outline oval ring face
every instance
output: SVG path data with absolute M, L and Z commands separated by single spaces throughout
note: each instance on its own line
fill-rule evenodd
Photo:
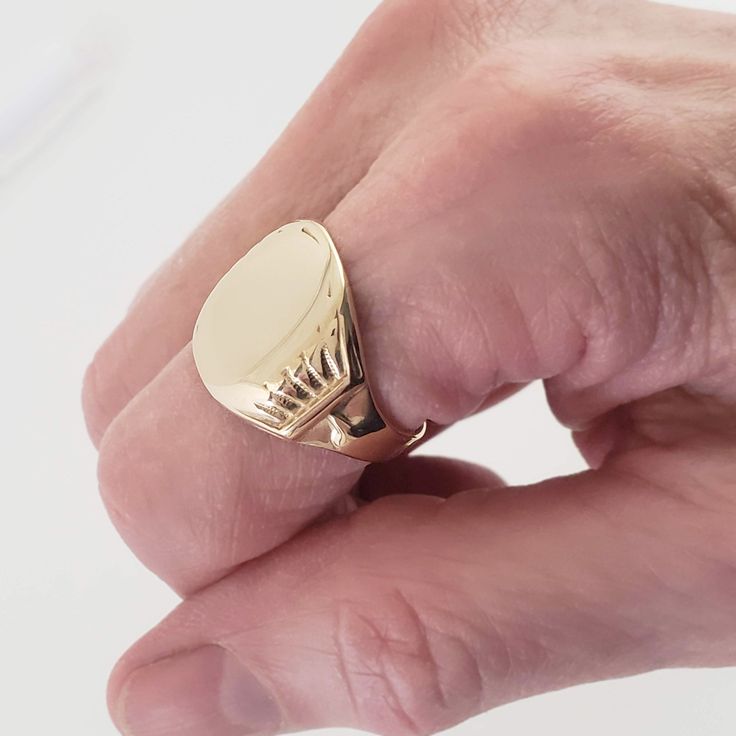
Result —
M 283 437 L 293 437 L 321 413 L 356 379 L 361 380 L 359 362 L 348 355 L 352 327 L 345 275 L 332 239 L 322 226 L 312 221 L 299 221 L 282 227 L 259 242 L 222 277 L 205 302 L 195 325 L 192 342 L 195 363 L 205 386 L 214 398 L 228 409 L 264 429 Z

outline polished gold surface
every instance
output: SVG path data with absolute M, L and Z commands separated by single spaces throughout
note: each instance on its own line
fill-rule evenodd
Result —
M 360 344 L 348 285 L 341 261 L 327 230 L 314 221 L 299 221 L 280 228 L 257 244 L 223 276 L 203 305 L 194 330 L 192 344 L 196 366 L 205 385 L 216 401 L 256 426 L 278 436 L 329 449 L 364 460 L 379 461 L 395 456 L 423 435 L 426 427 L 411 435 L 389 427 L 379 413 L 370 394 L 360 356 Z

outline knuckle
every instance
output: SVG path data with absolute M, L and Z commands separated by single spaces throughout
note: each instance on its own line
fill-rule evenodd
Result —
M 412 273 L 412 278 L 383 299 L 375 299 L 365 314 L 364 327 L 365 342 L 377 381 L 377 386 L 395 418 L 404 426 L 418 426 L 425 418 L 445 425 L 472 412 L 496 383 L 494 363 L 488 336 L 488 328 L 473 300 L 476 293 L 467 283 L 462 283 L 462 264 L 456 268 L 436 269 L 420 260 L 406 265 L 394 263 L 398 270 Z M 371 290 L 387 288 L 380 282 Z M 392 319 L 391 314 L 402 314 L 401 320 Z
M 679 211 L 687 213 L 678 228 L 679 232 L 678 256 L 680 281 L 690 292 L 692 318 L 687 325 L 686 340 L 690 345 L 700 340 L 699 352 L 702 364 L 697 378 L 720 387 L 732 384 L 734 372 L 733 361 L 736 350 L 736 217 L 736 199 L 711 175 L 686 172 L 687 180 L 681 188 Z
M 732 90 L 736 71 L 731 64 L 710 61 L 604 56 L 588 67 L 577 90 L 583 105 L 599 120 L 606 122 L 593 139 L 599 157 L 625 162 L 623 187 L 608 183 L 608 200 L 613 200 L 621 215 L 612 219 L 610 202 L 590 202 L 589 213 L 597 227 L 609 267 L 597 274 L 598 291 L 616 301 L 626 294 L 645 316 L 651 330 L 642 344 L 639 357 L 656 355 L 664 346 L 682 356 L 679 382 L 699 381 L 723 374 L 734 353 L 733 319 L 736 265 L 736 208 L 734 180 L 722 163 L 732 155 L 733 118 L 721 113 L 735 101 Z M 672 115 L 666 95 L 676 86 L 683 99 L 691 99 L 692 105 L 685 114 Z M 728 106 L 718 100 L 726 93 L 732 98 Z M 609 313 L 622 313 L 621 305 Z M 709 116 L 706 125 L 702 110 Z
M 148 429 L 139 420 L 137 410 L 119 416 L 112 421 L 100 443 L 97 468 L 99 493 L 112 522 L 126 543 L 148 566 L 156 562 L 147 558 L 150 552 L 160 547 L 176 548 L 175 542 L 182 543 L 184 539 L 174 539 L 173 535 L 177 534 L 191 541 L 193 528 L 182 524 L 176 507 L 169 503 L 163 481 L 166 470 L 166 460 L 157 449 L 149 443 Z M 145 404 L 143 409 L 150 418 L 152 409 Z
M 113 522 L 119 530 L 130 524 L 132 517 L 136 517 L 144 511 L 140 509 L 142 497 L 134 491 L 139 488 L 139 484 L 128 482 L 135 464 L 131 463 L 131 452 L 130 443 L 120 423 L 114 421 L 109 427 L 100 444 L 97 471 L 100 494 Z
M 100 442 L 97 470 L 99 493 L 112 523 L 131 551 L 150 569 L 182 592 L 191 589 L 191 581 L 209 567 L 210 556 L 214 557 L 220 549 L 214 544 L 199 544 L 199 539 L 216 540 L 220 539 L 211 533 L 206 520 L 191 520 L 186 502 L 178 506 L 172 504 L 160 471 L 166 462 L 153 453 L 143 436 L 140 423 L 121 416 L 112 421 Z
M 474 46 L 479 47 L 487 46 L 490 36 L 506 35 L 515 25 L 518 18 L 530 5 L 529 0 L 462 0 L 446 0 L 443 4 L 445 11 L 445 15 L 451 28 L 455 28 L 457 33 Z M 541 2 L 532 3 L 536 10 L 541 10 Z
M 381 733 L 412 736 L 434 733 L 481 709 L 483 697 L 483 677 L 474 651 L 460 636 L 453 635 L 430 621 L 400 590 L 393 590 L 379 602 L 342 601 L 336 610 L 334 634 L 339 666 L 357 721 L 361 726 Z
M 437 16 L 440 21 L 443 35 L 451 44 L 466 46 L 476 50 L 482 50 L 487 46 L 490 27 L 498 22 L 499 12 L 499 6 L 510 4 L 496 1 L 483 3 L 476 0 L 441 0 L 434 3 Z
M 488 393 L 498 384 L 497 363 L 487 320 L 477 307 L 475 289 L 469 289 L 463 274 L 452 270 L 423 270 L 406 295 L 412 306 L 407 312 L 410 316 L 408 342 L 417 372 L 421 367 L 427 383 L 427 403 L 433 396 L 435 421 L 447 423 L 472 412 Z
M 85 420 L 90 435 L 95 445 L 99 445 L 108 426 L 115 416 L 119 408 L 119 397 L 125 392 L 125 388 L 116 374 L 108 371 L 109 359 L 109 347 L 104 345 L 87 368 L 84 375 L 82 387 L 82 406 Z
M 119 368 L 120 364 L 125 361 L 126 355 L 124 351 L 125 345 L 123 337 L 124 333 L 120 328 L 102 345 L 85 371 L 82 389 L 82 404 L 84 416 L 91 437 L 95 445 L 99 445 L 107 428 L 124 406 L 137 393 L 125 382 L 125 371 Z
M 651 545 L 652 570 L 656 576 L 655 584 L 668 596 L 675 590 L 682 600 L 697 601 L 696 616 L 683 619 L 691 636 L 681 638 L 694 646 L 678 654 L 684 664 L 701 663 L 712 656 L 714 665 L 732 664 L 736 655 L 736 633 L 733 626 L 736 604 L 736 486 L 734 479 L 733 436 L 725 440 L 708 428 L 709 442 L 690 446 L 693 418 L 690 407 L 681 415 L 682 407 L 674 410 L 663 403 L 661 408 L 651 407 L 646 411 L 665 412 L 665 416 L 649 416 L 649 436 L 657 441 L 663 438 L 672 443 L 671 450 L 649 444 L 629 450 L 612 461 L 608 470 L 617 481 L 624 480 L 631 486 L 646 491 L 647 503 L 656 504 L 660 533 L 647 532 L 647 543 Z M 661 425 L 661 419 L 671 417 L 674 424 L 682 424 L 676 437 L 671 436 L 672 428 Z M 712 417 L 719 426 L 726 410 L 719 408 L 715 412 L 721 417 Z
M 483 48 L 489 46 L 491 40 L 507 39 L 516 35 L 525 35 L 537 28 L 543 28 L 564 3 L 553 0 L 434 0 L 436 12 L 440 13 L 445 26 L 450 33 L 477 48 Z M 414 0 L 420 4 L 427 4 L 422 0 Z
M 102 423 L 105 413 L 101 396 L 99 382 L 99 367 L 96 359 L 87 368 L 84 375 L 82 389 L 82 406 L 85 419 L 89 433 L 95 443 L 99 442 L 102 432 Z
M 471 59 L 486 50 L 493 39 L 510 37 L 523 24 L 521 17 L 534 16 L 546 16 L 551 0 L 538 0 L 534 3 L 527 0 L 385 0 L 375 18 L 379 26 L 394 28 L 410 28 L 420 31 L 421 38 L 431 46 L 437 47 L 450 56 L 456 55 L 459 61 Z

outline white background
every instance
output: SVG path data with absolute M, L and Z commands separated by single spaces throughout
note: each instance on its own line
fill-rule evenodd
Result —
M 3 315 L 0 418 L 2 485 L 0 500 L 0 734 L 11 736 L 113 736 L 104 705 L 105 677 L 120 652 L 175 605 L 175 597 L 130 555 L 109 524 L 97 495 L 94 453 L 86 437 L 78 399 L 82 372 L 94 349 L 120 317 L 138 284 L 262 155 L 377 2 L 371 0 L 278 0 L 211 2 L 124 0 L 0 0 L 0 88 L 13 100 L 12 85 L 25 77 L 44 79 L 29 70 L 53 42 L 67 48 L 94 37 L 108 63 L 96 95 L 78 108 L 24 161 L 10 167 L 7 158 L 14 129 L 0 126 L 0 306 Z M 457 735 L 485 734 L 730 736 L 736 732 L 736 670 L 657 673 L 628 680 L 580 687 L 501 708 L 454 730 Z M 486 415 L 448 432 L 429 449 L 491 464 L 512 482 L 527 482 L 582 467 L 567 435 L 550 418 L 539 390 L 531 389 Z M 736 0 L 710 1 L 690 4 L 736 11 Z

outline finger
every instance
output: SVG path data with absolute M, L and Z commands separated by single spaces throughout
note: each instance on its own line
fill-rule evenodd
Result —
M 531 69 L 520 63 L 509 77 L 481 62 L 419 118 L 412 121 L 326 220 L 343 249 L 356 290 L 357 313 L 369 315 L 363 326 L 366 362 L 382 372 L 380 389 L 395 421 L 410 428 L 426 417 L 443 426 L 470 414 L 497 387 L 544 378 L 555 413 L 568 425 L 581 429 L 612 408 L 679 384 L 729 397 L 733 392 L 729 310 L 733 306 L 729 281 L 731 250 L 719 224 L 698 204 L 705 182 L 687 165 L 666 169 L 641 163 L 666 153 L 662 132 L 626 126 L 632 107 L 602 80 L 568 90 L 563 79 L 572 69 Z M 728 190 L 716 186 L 711 195 L 727 204 Z M 656 101 L 637 99 L 632 108 L 645 110 Z M 708 154 L 693 144 L 692 156 L 707 159 Z
M 444 498 L 473 489 L 491 490 L 505 485 L 501 478 L 483 466 L 450 458 L 427 456 L 404 456 L 385 463 L 367 466 L 351 494 L 339 498 L 315 523 L 320 523 L 351 514 L 363 505 L 387 496 L 420 494 Z
M 386 496 L 401 494 L 420 494 L 436 496 L 444 498 L 467 490 L 483 488 L 489 489 L 503 487 L 503 481 L 494 473 L 480 465 L 448 458 L 428 456 L 403 456 L 390 462 L 368 466 L 362 474 L 357 490 L 357 497 L 367 501 L 373 501 Z
M 365 464 L 346 457 L 273 438 L 213 404 L 208 393 L 202 387 L 188 351 L 170 366 L 125 409 L 102 444 L 99 472 L 101 493 L 117 529 L 141 560 L 183 595 L 223 577 L 233 567 L 280 544 L 305 526 L 333 510 L 358 483 Z M 416 465 L 389 464 L 384 471 L 371 474 L 366 486 L 369 494 L 378 494 L 376 478 L 396 489 L 417 474 L 415 486 L 420 488 L 433 466 L 439 474 L 427 492 L 495 485 L 499 482 L 489 471 L 464 463 L 428 463 L 418 458 Z M 390 481 L 391 468 L 398 468 L 403 480 Z
M 145 285 L 123 321 L 99 351 L 86 375 L 84 395 L 85 413 L 92 438 L 97 445 L 113 418 L 189 341 L 196 315 L 204 299 L 219 278 L 249 247 L 278 226 L 308 214 L 312 219 L 323 219 L 366 172 L 377 155 L 415 109 L 417 102 L 432 93 L 469 55 L 471 47 L 449 42 L 461 20 L 445 10 L 447 18 L 437 19 L 442 7 L 435 3 L 394 2 L 385 4 L 364 27 L 336 66 L 261 163 Z M 445 56 L 452 56 L 453 64 L 438 63 Z
M 707 210 L 692 204 L 693 172 L 641 165 L 658 157 L 659 131 L 627 127 L 628 103 L 600 110 L 600 100 L 612 97 L 605 89 L 559 89 L 562 71 L 519 68 L 522 81 L 499 78 L 481 65 L 423 110 L 328 218 L 349 274 L 361 328 L 366 369 L 379 406 L 395 425 L 411 430 L 426 419 L 445 426 L 477 410 L 500 388 L 546 378 L 551 402 L 565 422 L 582 430 L 610 408 L 676 385 L 727 394 L 734 384 L 729 333 L 728 269 L 704 268 L 703 250 L 716 252 L 722 264 L 732 258 L 719 235 L 707 242 L 702 238 L 715 227 Z M 337 456 L 303 462 L 309 450 L 268 438 L 258 438 L 209 400 L 194 371 L 189 351 L 184 349 L 110 427 L 101 451 L 101 488 L 124 536 L 149 567 L 186 592 L 289 537 L 352 489 L 360 466 Z M 263 511 L 264 499 L 278 499 L 277 533 L 267 530 L 277 514 Z M 178 452 L 161 454 L 162 437 Z
M 247 424 L 214 403 L 199 379 L 188 348 L 127 406 L 102 440 L 98 473 L 101 493 L 112 519 L 123 538 L 145 564 L 180 593 L 187 594 L 225 575 L 233 566 L 273 548 L 328 511 L 355 486 L 365 464 L 351 458 L 275 438 Z
M 723 494 L 722 480 L 733 476 L 733 446 L 712 449 L 707 456 L 682 446 L 630 454 L 603 469 L 522 489 L 466 492 L 444 500 L 420 495 L 387 497 L 336 523 L 315 529 L 270 555 L 253 562 L 186 602 L 123 658 L 110 683 L 110 705 L 117 723 L 128 736 L 213 736 L 244 732 L 260 734 L 329 726 L 349 726 L 384 734 L 422 734 L 438 731 L 496 705 L 550 689 L 668 666 L 722 665 L 736 661 L 733 621 L 736 605 L 731 584 L 736 557 L 733 536 L 734 494 Z

